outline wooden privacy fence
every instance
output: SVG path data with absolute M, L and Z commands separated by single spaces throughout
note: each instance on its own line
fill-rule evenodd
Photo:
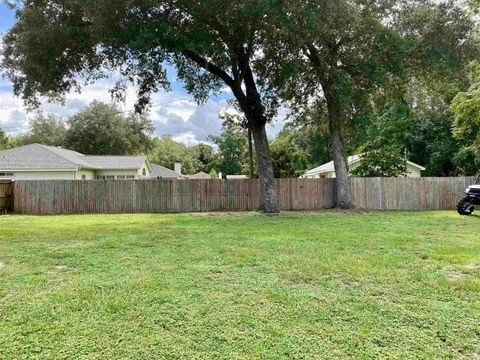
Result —
M 0 180 L 0 214 L 2 214 L 10 210 L 12 201 L 13 185 L 13 183 L 9 180 Z
M 259 183 L 257 179 L 251 180 L 90 180 L 86 181 L 70 180 L 27 180 L 14 182 L 14 211 L 18 213 L 41 214 L 95 213 L 203 212 L 210 211 L 246 211 L 258 209 Z M 354 201 L 358 207 L 366 209 L 389 210 L 409 210 L 454 209 L 457 202 L 463 194 L 465 188 L 475 180 L 472 178 L 459 177 L 455 178 L 352 178 L 351 182 Z M 275 179 L 275 185 L 281 210 L 315 210 L 333 207 L 335 202 L 335 188 L 334 179 Z
M 43 214 L 84 213 L 182 212 L 233 211 L 243 211 L 256 210 L 259 205 L 259 183 L 258 179 L 246 180 L 215 180 L 91 180 L 87 181 L 69 180 L 41 180 L 16 181 L 14 187 L 14 211 L 18 213 Z M 311 179 L 276 179 L 275 184 L 281 210 L 310 210 L 333 207 L 333 179 L 320 181 Z
M 424 178 L 350 178 L 352 193 L 356 206 L 366 209 L 379 210 L 429 210 L 444 209 L 446 210 L 455 209 L 457 203 L 464 194 L 466 188 L 475 181 L 475 177 L 428 177 Z

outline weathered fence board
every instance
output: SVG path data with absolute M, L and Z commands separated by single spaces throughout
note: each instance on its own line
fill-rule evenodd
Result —
M 353 197 L 357 206 L 364 209 L 387 210 L 424 210 L 447 209 L 455 209 L 457 202 L 463 195 L 466 187 L 475 181 L 475 177 L 427 177 L 423 178 L 351 178 Z
M 11 181 L 7 180 L 0 180 L 0 214 L 4 213 L 9 210 L 10 210 L 11 206 L 13 190 L 13 184 Z
M 13 186 L 14 200 L 14 211 L 18 213 L 43 214 L 91 213 L 178 212 L 243 211 L 258 209 L 259 193 L 259 183 L 257 179 L 247 180 L 92 180 L 87 181 L 63 180 L 34 180 L 16 181 Z M 385 210 L 409 210 L 454 209 L 466 186 L 473 182 L 474 178 L 458 177 L 454 178 L 351 178 L 351 183 L 353 196 L 356 206 L 366 209 Z M 314 210 L 334 207 L 335 191 L 334 179 L 275 179 L 275 185 L 281 210 Z

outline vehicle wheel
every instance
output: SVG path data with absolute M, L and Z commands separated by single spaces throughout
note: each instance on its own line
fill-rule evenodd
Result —
M 474 207 L 473 206 L 469 200 L 465 198 L 464 198 L 460 200 L 457 205 L 457 210 L 460 215 L 471 215 L 473 212 Z

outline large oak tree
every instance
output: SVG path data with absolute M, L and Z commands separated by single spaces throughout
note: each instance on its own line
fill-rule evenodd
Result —
M 246 119 L 254 139 L 260 183 L 260 211 L 279 212 L 274 186 L 274 173 L 265 126 L 274 113 L 275 98 L 262 91 L 258 77 L 255 73 L 255 60 L 259 51 L 258 40 L 265 28 L 265 21 L 276 5 L 274 0 L 237 1 L 223 0 L 134 0 L 120 1 L 98 0 L 53 0 L 49 1 L 25 1 L 17 12 L 17 22 L 4 38 L 4 57 L 3 66 L 6 74 L 14 84 L 15 93 L 22 96 L 28 104 L 37 104 L 39 95 L 57 99 L 67 92 L 82 86 L 80 78 L 90 82 L 105 76 L 107 71 L 115 71 L 123 76 L 113 90 L 120 98 L 129 81 L 138 85 L 137 110 L 142 111 L 150 102 L 150 93 L 169 87 L 165 66 L 168 62 L 176 67 L 179 78 L 184 81 L 186 88 L 199 103 L 203 102 L 211 92 L 217 92 L 226 87 L 230 89 Z
M 463 8 L 455 1 L 440 2 L 436 1 L 412 0 L 399 1 L 383 0 L 366 1 L 362 0 L 313 0 L 307 1 L 285 0 L 284 5 L 275 11 L 275 20 L 270 22 L 272 29 L 264 39 L 264 76 L 269 79 L 272 87 L 281 90 L 283 98 L 293 102 L 316 107 L 326 112 L 336 175 L 337 207 L 350 208 L 353 204 L 349 183 L 342 132 L 356 116 L 369 106 L 369 95 L 386 89 L 400 77 L 406 81 L 412 73 L 437 78 L 449 70 L 454 71 L 461 66 L 469 46 L 469 34 L 472 28 L 472 23 Z

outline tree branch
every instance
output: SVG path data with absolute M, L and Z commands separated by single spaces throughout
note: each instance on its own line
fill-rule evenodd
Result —
M 306 45 L 306 49 L 304 51 L 307 57 L 310 61 L 313 66 L 313 67 L 320 78 L 321 81 L 324 81 L 325 79 L 322 62 L 318 53 L 318 52 L 317 48 L 311 43 Z
M 189 50 L 186 50 L 182 52 L 184 56 L 191 60 L 204 69 L 216 76 L 222 79 L 232 90 L 235 86 L 235 82 L 224 70 L 197 54 Z

